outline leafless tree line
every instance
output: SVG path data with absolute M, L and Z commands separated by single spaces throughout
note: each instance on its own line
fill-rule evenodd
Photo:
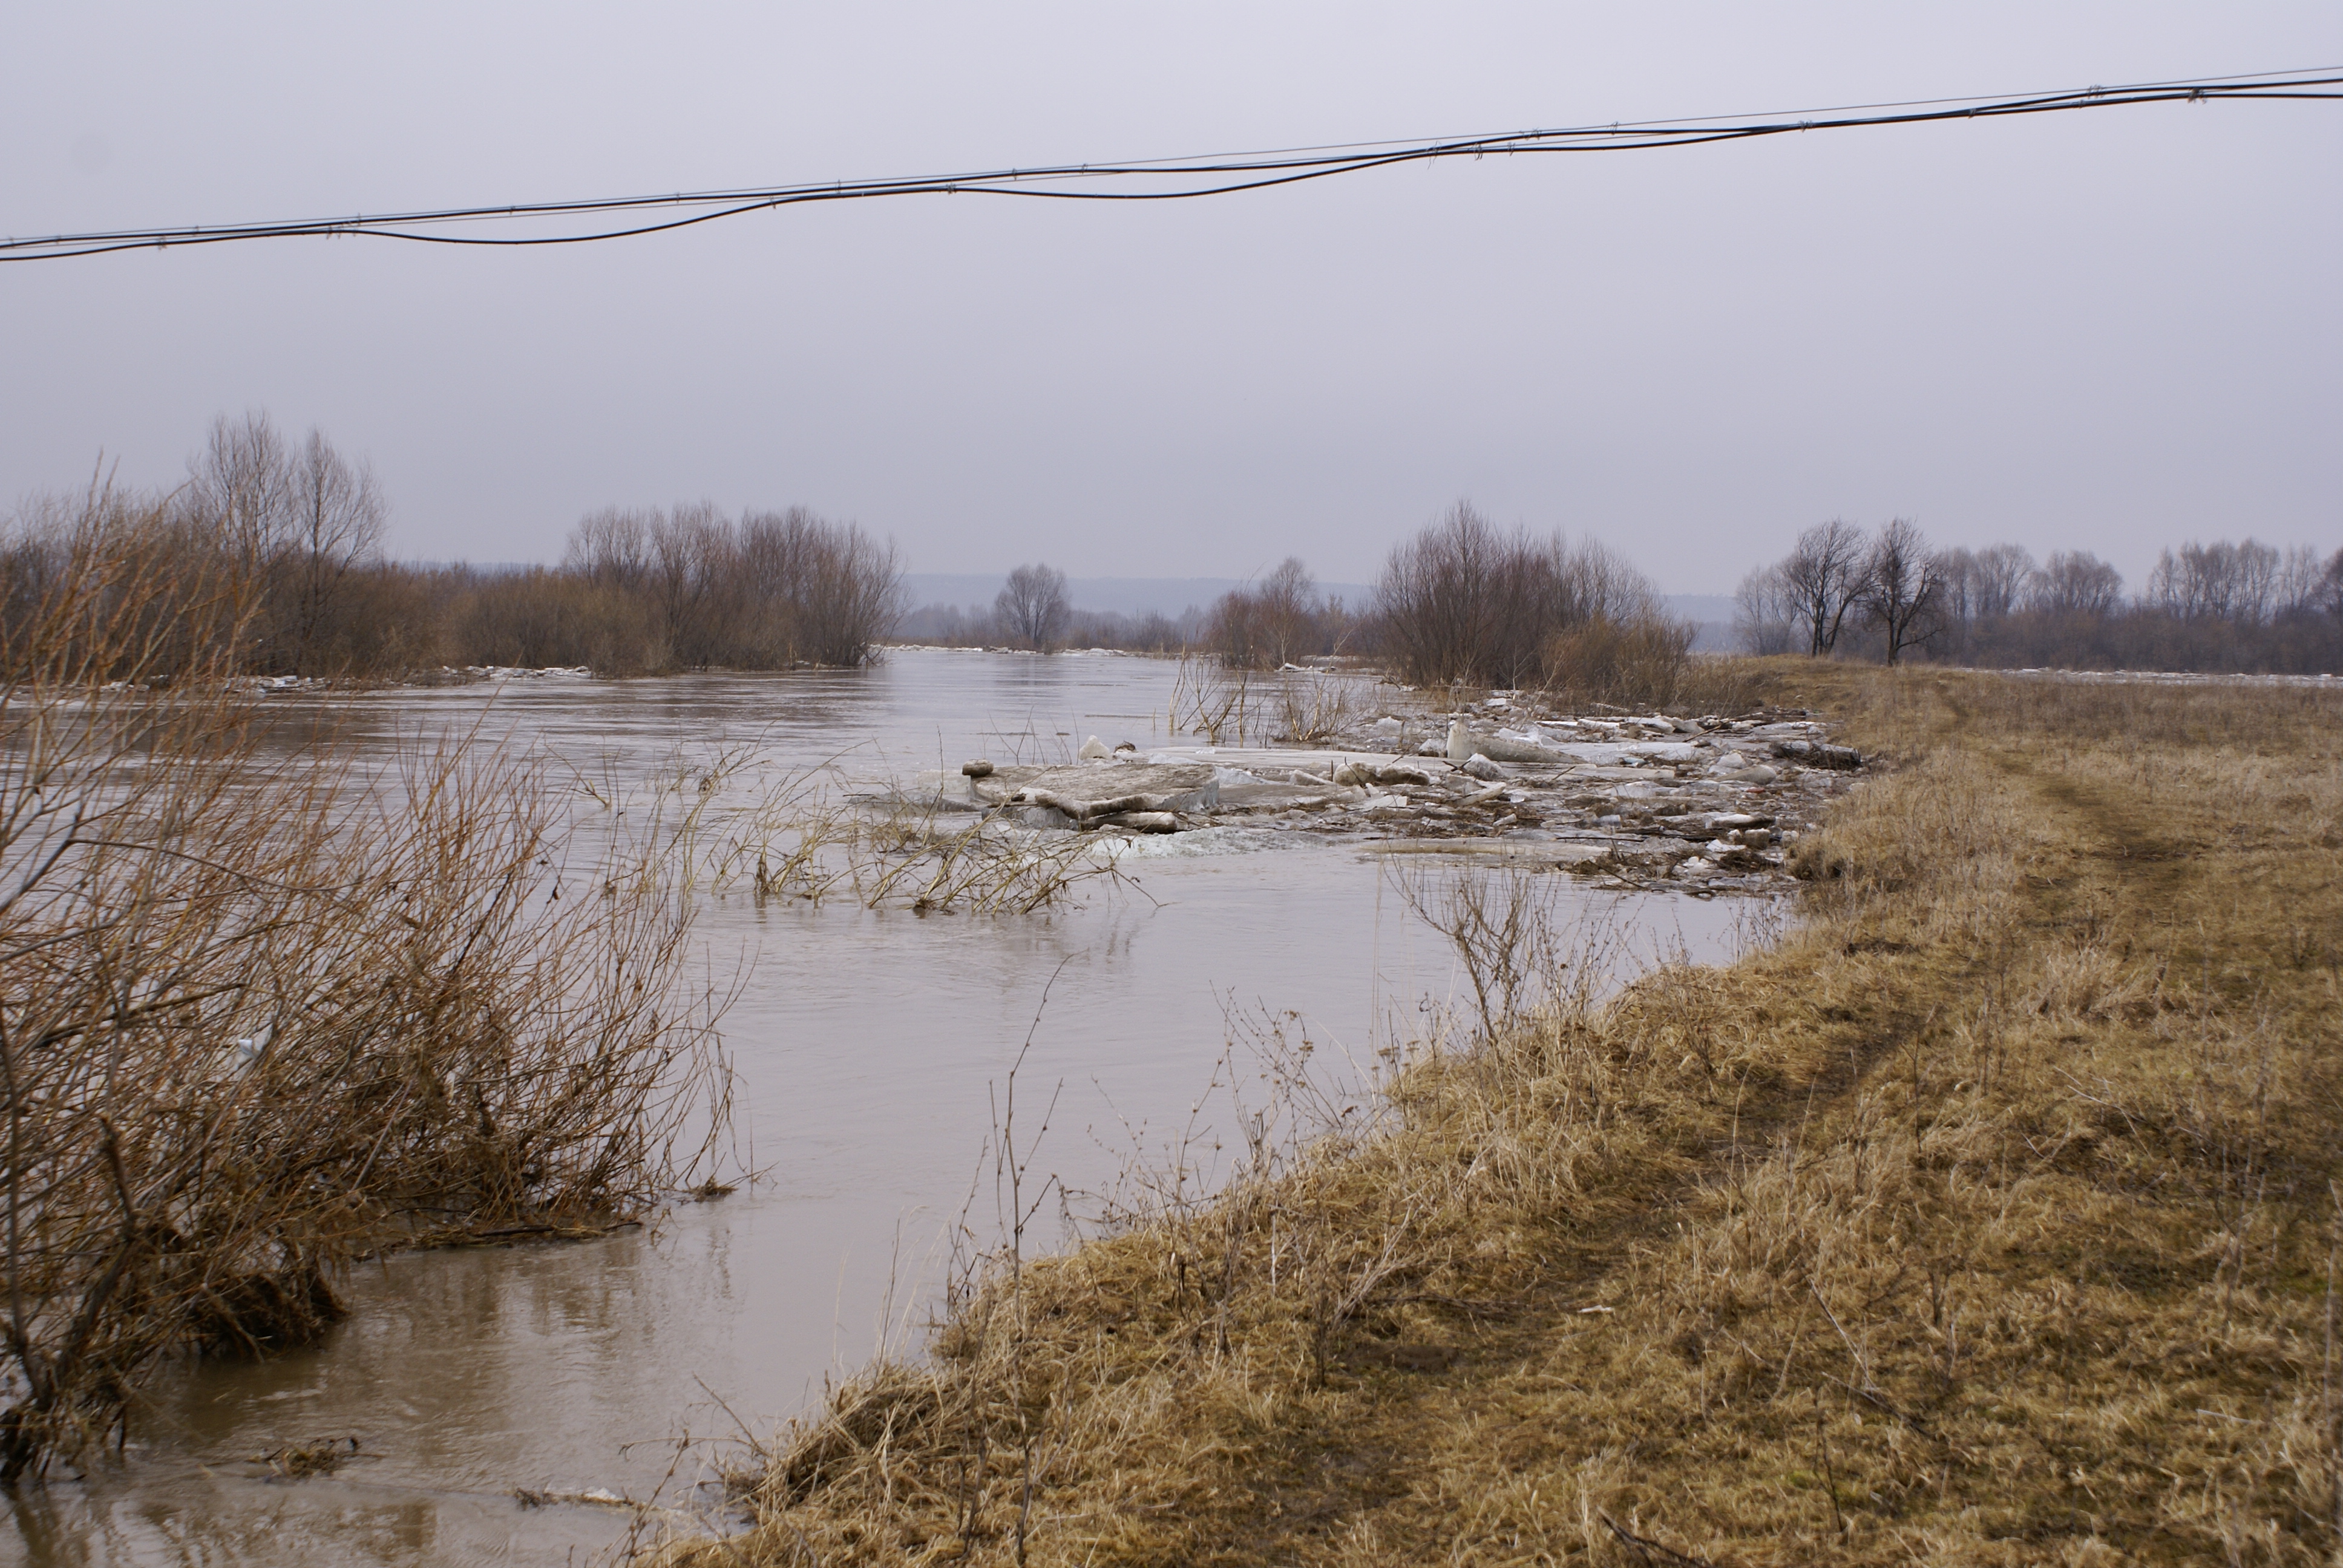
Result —
M 394 668 L 428 651 L 413 618 L 384 594 L 379 546 L 387 508 L 380 487 L 366 466 L 345 458 L 319 430 L 295 443 L 261 415 L 217 420 L 185 483 L 166 497 L 136 501 L 100 489 L 108 507 L 140 510 L 140 528 L 118 535 L 116 548 L 137 555 L 147 576 L 186 593 L 232 583 L 241 598 L 232 617 L 238 645 L 225 651 L 240 673 L 269 675 Z M 22 639 L 25 622 L 76 569 L 93 496 L 35 497 L 7 520 L 0 635 Z M 176 638 L 176 658 L 195 658 L 193 634 Z M 148 609 L 166 622 L 174 614 L 157 598 Z
M 387 561 L 380 554 L 387 502 L 367 466 L 346 457 L 317 430 L 295 442 L 258 414 L 217 421 L 184 484 L 155 506 L 156 523 L 141 548 L 167 552 L 182 568 L 249 585 L 256 597 L 239 619 L 238 673 L 389 679 L 449 666 L 586 666 L 613 675 L 721 666 L 744 669 L 864 663 L 903 610 L 900 560 L 893 547 L 800 508 L 729 518 L 710 505 L 595 512 L 577 527 L 561 567 L 525 569 L 428 567 Z M 21 510 L 6 541 L 8 581 L 21 589 L 63 570 L 84 498 L 38 498 Z
M 1499 686 L 1553 685 L 1595 701 L 1663 701 L 1682 688 L 1695 628 L 1666 615 L 1650 581 L 1595 542 L 1503 531 L 1462 501 L 1392 553 L 1372 602 L 1357 609 L 1322 593 L 1304 560 L 1291 556 L 1254 582 L 1225 593 L 1207 609 L 1133 617 L 1081 611 L 1068 603 L 1063 573 L 1039 563 L 1017 568 L 990 609 L 931 605 L 906 615 L 897 631 L 902 638 L 961 646 L 1012 646 L 1042 650 L 1067 645 L 1207 655 L 1231 669 L 1275 669 L 1307 659 L 1348 655 L 1381 659 L 1410 681 Z
M 1955 662 L 2124 668 L 2318 671 L 2343 663 L 2343 549 L 2326 558 L 2306 546 L 2281 550 L 2253 539 L 2189 544 L 2162 552 L 2143 592 L 2128 598 L 2119 571 L 2087 552 L 2055 552 L 2040 563 L 2020 544 L 1934 550 L 1915 523 L 1898 518 L 1874 534 L 1840 518 L 1809 528 L 1785 558 L 1747 575 L 1736 594 L 1736 627 L 1744 647 L 1751 652 L 1870 656 L 1893 663 L 1912 655 Z
M 869 661 L 904 608 L 900 561 L 894 546 L 874 540 L 856 525 L 829 520 L 801 507 L 729 517 L 710 503 L 664 508 L 607 508 L 589 515 L 575 527 L 560 566 L 497 573 L 460 570 L 442 593 L 443 663 L 461 666 L 584 667 L 612 676 L 708 668 L 770 669 L 809 665 L 853 667 Z
M 828 520 L 802 507 L 745 514 L 736 521 L 708 502 L 666 509 L 605 509 L 588 516 L 574 529 L 561 567 L 518 573 L 482 587 L 457 618 L 458 639 L 477 663 L 532 666 L 586 665 L 610 675 L 711 668 L 769 669 L 805 664 L 850 666 L 865 662 L 904 609 L 900 561 L 893 546 L 874 541 L 857 526 Z

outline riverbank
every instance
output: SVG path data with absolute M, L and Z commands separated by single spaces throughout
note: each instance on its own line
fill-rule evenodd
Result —
M 720 1547 L 671 1547 L 674 1562 L 1815 1562 L 2311 1561 L 2334 1552 L 2338 1452 L 2328 1387 L 2343 946 L 2343 704 L 2318 689 L 2052 684 L 1963 673 L 1784 666 L 1767 696 L 1838 719 L 1837 737 L 1886 761 L 1795 848 L 1808 918 L 1778 946 L 1726 970 L 1663 969 L 1604 1007 L 1581 995 L 1411 1064 L 1374 1127 L 1248 1154 L 1249 1169 L 1210 1202 L 1176 1190 L 1119 1232 L 1056 1259 L 997 1254 L 980 1288 L 956 1301 L 929 1360 L 869 1371 L 772 1452 L 752 1493 L 755 1526 Z

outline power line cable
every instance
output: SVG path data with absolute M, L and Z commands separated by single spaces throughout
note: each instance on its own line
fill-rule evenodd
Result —
M 1042 199 L 1120 202 L 1187 200 L 1277 187 L 1405 164 L 1458 157 L 1657 150 L 1816 131 L 2007 117 L 2170 102 L 2343 100 L 2343 66 L 2304 72 L 2266 73 L 2006 95 L 1925 100 L 1756 116 L 1716 116 L 1532 130 L 1405 142 L 1353 143 L 1177 158 L 1133 159 L 918 176 L 789 184 L 761 187 L 573 201 L 468 206 L 326 219 L 89 232 L 0 241 L 0 262 L 55 260 L 126 251 L 273 238 L 354 236 L 444 245 L 519 247 L 591 243 L 666 232 L 787 206 L 916 195 L 988 195 Z M 517 235 L 428 232 L 433 228 L 648 212 L 687 208 L 686 216 L 578 231 Z

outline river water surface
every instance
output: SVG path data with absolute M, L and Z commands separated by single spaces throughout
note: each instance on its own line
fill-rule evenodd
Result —
M 1080 905 L 1033 917 L 927 916 L 712 893 L 699 910 L 694 937 L 709 973 L 748 977 L 722 1028 L 737 1074 L 739 1152 L 765 1175 L 726 1200 L 676 1208 L 651 1228 L 596 1241 L 401 1256 L 359 1269 L 343 1291 L 352 1314 L 317 1346 L 257 1362 L 213 1362 L 170 1377 L 137 1409 L 125 1462 L 16 1493 L 0 1561 L 41 1564 L 538 1564 L 588 1560 L 624 1542 L 634 1514 L 586 1502 L 523 1508 L 515 1490 L 651 1499 L 689 1513 L 716 1508 L 706 1464 L 744 1431 L 764 1438 L 871 1354 L 883 1333 L 914 1348 L 963 1210 L 983 1241 L 993 1233 L 990 1187 L 967 1210 L 1010 1069 L 1031 1035 L 1018 1082 L 1020 1122 L 1056 1100 L 1033 1169 L 1093 1191 L 1192 1123 L 1209 1128 L 1218 1101 L 1195 1113 L 1242 1019 L 1297 1014 L 1326 1060 L 1368 1066 L 1457 995 L 1445 942 L 1409 916 L 1375 857 L 1302 832 L 1219 830 L 1151 841 L 1130 862 L 1139 890 L 1087 883 Z M 557 677 L 360 698 L 354 727 L 372 756 L 387 760 L 401 737 L 479 723 L 503 745 L 556 754 L 589 779 L 644 777 L 663 760 L 746 746 L 774 768 L 809 768 L 836 757 L 857 778 L 900 777 L 972 756 L 1058 760 L 1085 739 L 1162 741 L 1174 671 L 1161 661 L 1104 656 L 1030 657 L 904 650 L 870 670 L 608 682 Z M 1731 901 L 1573 890 L 1566 896 L 1643 949 L 1726 958 L 1745 929 Z M 253 1456 L 320 1438 L 357 1439 L 357 1456 L 327 1477 L 272 1480 Z

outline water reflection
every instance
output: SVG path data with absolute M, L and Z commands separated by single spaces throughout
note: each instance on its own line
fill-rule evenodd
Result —
M 696 936 L 712 973 L 755 962 L 725 1031 L 740 1076 L 742 1147 L 769 1179 L 726 1201 L 678 1209 L 652 1229 L 588 1243 L 401 1256 L 362 1268 L 347 1285 L 353 1315 L 319 1346 L 257 1363 L 215 1363 L 166 1381 L 136 1412 L 126 1464 L 19 1494 L 0 1558 L 35 1563 L 558 1563 L 622 1539 L 628 1516 L 586 1503 L 522 1509 L 514 1489 L 579 1494 L 599 1488 L 692 1509 L 702 1449 L 676 1462 L 679 1444 L 769 1430 L 892 1333 L 913 1337 L 991 1122 L 991 1092 L 1032 1029 L 1023 1082 L 1059 1092 L 1061 1105 L 1038 1163 L 1072 1186 L 1096 1189 L 1186 1121 L 1222 1051 L 1231 1011 L 1292 1010 L 1332 1059 L 1368 1061 L 1398 1014 L 1454 995 L 1447 951 L 1407 920 L 1375 864 L 1351 850 L 1286 834 L 1269 850 L 1147 860 L 1140 869 L 1147 897 L 1107 896 L 1047 917 L 999 920 L 711 897 Z M 545 748 L 580 767 L 641 770 L 664 754 L 753 739 L 779 765 L 804 768 L 845 752 L 859 773 L 900 773 L 974 754 L 1058 758 L 1085 739 L 1158 740 L 1172 672 L 1147 660 L 906 653 L 870 671 L 393 692 L 365 699 L 346 722 L 379 759 L 419 730 L 478 722 L 509 745 Z M 1734 909 L 1661 897 L 1597 895 L 1653 940 L 1713 957 L 1730 942 Z M 274 1482 L 249 1461 L 284 1442 L 357 1437 L 359 1454 L 330 1476 Z

